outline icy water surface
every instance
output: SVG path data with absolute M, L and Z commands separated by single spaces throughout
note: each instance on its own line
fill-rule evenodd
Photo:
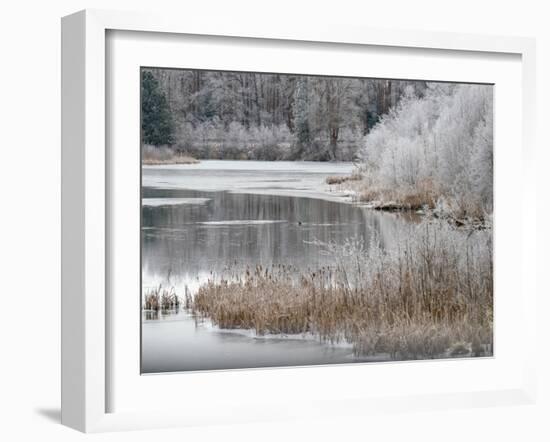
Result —
M 358 362 L 364 360 L 355 357 L 350 346 L 345 344 L 337 345 L 328 345 L 320 343 L 312 337 L 292 336 L 274 336 L 256 337 L 250 332 L 241 333 L 228 330 L 221 330 L 211 326 L 208 322 L 196 322 L 192 316 L 180 310 L 162 315 L 143 313 L 142 372 L 150 373 L 262 367 L 298 366 Z
M 175 289 L 180 296 L 187 290 L 192 293 L 212 275 L 219 275 L 229 266 L 290 264 L 302 269 L 316 269 L 332 262 L 330 257 L 320 252 L 317 241 L 342 243 L 346 238 L 355 237 L 368 240 L 375 231 L 383 245 L 398 240 L 412 224 L 399 216 L 375 212 L 346 202 L 341 194 L 330 192 L 325 180 L 327 176 L 350 174 L 354 166 L 349 163 L 203 161 L 197 165 L 143 167 L 142 242 L 142 279 L 144 292 L 160 285 Z M 297 337 L 256 337 L 249 333 L 219 330 L 207 323 L 198 323 L 186 313 L 181 311 L 176 314 L 156 316 L 144 312 L 142 326 L 142 371 L 146 373 L 172 371 L 342 363 L 357 361 L 350 346 L 332 346 Z

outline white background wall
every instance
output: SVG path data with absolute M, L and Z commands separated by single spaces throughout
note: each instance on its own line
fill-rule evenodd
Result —
M 549 294 L 549 285 L 543 278 L 549 264 L 544 252 L 548 245 L 548 234 L 543 225 L 548 216 L 548 166 L 550 145 L 547 130 L 550 114 L 543 104 L 549 100 L 550 64 L 550 16 L 542 1 L 526 0 L 519 2 L 468 0 L 452 1 L 408 0 L 346 0 L 314 1 L 280 0 L 269 2 L 238 0 L 167 1 L 119 0 L 57 0 L 51 1 L 13 0 L 3 3 L 0 14 L 0 208 L 0 439 L 5 440 L 82 440 L 86 436 L 59 426 L 60 283 L 60 17 L 86 7 L 134 10 L 161 10 L 165 8 L 178 14 L 213 14 L 221 16 L 244 15 L 252 20 L 291 20 L 296 22 L 346 23 L 380 27 L 515 35 L 536 37 L 538 46 L 538 89 L 539 267 L 539 294 Z M 223 427 L 95 435 L 93 440 L 194 440 L 208 441 L 283 440 L 434 440 L 459 441 L 470 440 L 527 441 L 550 440 L 549 337 L 549 327 L 544 314 L 549 308 L 548 299 L 540 298 L 540 398 L 538 407 L 531 406 L 373 416 L 362 419 Z M 521 181 L 520 174 L 511 178 Z

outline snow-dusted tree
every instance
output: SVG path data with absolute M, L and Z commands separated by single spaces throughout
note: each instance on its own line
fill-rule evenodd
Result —
M 420 99 L 412 88 L 407 89 L 398 106 L 394 107 L 380 121 L 367 136 L 362 154 L 365 172 L 373 184 L 381 188 L 392 190 L 391 194 L 412 195 L 431 195 L 439 199 L 440 206 L 458 216 L 472 216 L 481 217 L 492 211 L 492 155 L 493 149 L 492 86 L 479 85 L 430 84 Z
M 310 130 L 309 113 L 310 109 L 308 95 L 309 94 L 308 87 L 308 77 L 303 76 L 298 78 L 296 85 L 294 96 L 294 129 L 295 131 L 298 150 L 297 154 L 300 156 L 304 148 L 309 145 L 311 141 L 310 136 Z
M 151 68 L 147 70 L 158 83 L 159 89 L 166 98 L 167 107 L 174 126 L 174 143 L 178 149 L 204 158 L 236 154 L 242 147 L 232 146 L 230 150 L 225 149 L 235 138 L 235 122 L 246 130 L 239 135 L 247 145 L 247 150 L 252 157 L 280 158 L 280 152 L 271 153 L 264 147 L 254 154 L 255 146 L 265 146 L 254 141 L 259 132 L 266 134 L 273 130 L 283 133 L 278 129 L 286 125 L 288 135 L 285 159 L 334 160 L 352 160 L 361 146 L 361 139 L 375 124 L 382 117 L 398 104 L 407 86 L 411 86 L 417 95 L 421 95 L 426 86 L 423 82 L 293 75 Z M 215 131 L 205 135 L 204 130 L 214 124 Z
M 329 151 L 331 161 L 338 159 L 338 144 L 341 128 L 354 124 L 354 104 L 352 99 L 354 92 L 355 80 L 347 78 L 328 78 L 324 80 L 324 89 L 323 93 L 326 104 L 325 116 L 330 148 Z

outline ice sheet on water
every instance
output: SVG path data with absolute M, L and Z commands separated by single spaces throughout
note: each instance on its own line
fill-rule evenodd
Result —
M 353 163 L 347 162 L 324 162 L 302 161 L 261 161 L 217 160 L 201 160 L 199 164 L 185 165 L 180 164 L 160 165 L 143 165 L 144 169 L 155 170 L 171 169 L 184 171 L 197 170 L 211 170 L 256 171 L 273 171 L 282 172 L 286 171 L 291 172 L 330 174 L 339 173 L 350 173 L 353 169 Z
M 355 167 L 352 163 L 330 163 L 291 161 L 276 161 L 272 162 L 258 161 L 203 160 L 197 165 L 177 165 L 143 166 L 142 185 L 147 188 L 162 189 L 181 189 L 203 191 L 223 191 L 237 193 L 289 196 L 299 196 L 338 201 L 345 199 L 346 195 L 335 192 L 326 183 L 326 177 L 333 175 L 350 175 Z

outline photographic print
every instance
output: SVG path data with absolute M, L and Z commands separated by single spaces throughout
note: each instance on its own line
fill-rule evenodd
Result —
M 479 357 L 493 356 L 493 85 L 393 79 L 361 78 L 141 67 L 141 372 L 150 373 Z

